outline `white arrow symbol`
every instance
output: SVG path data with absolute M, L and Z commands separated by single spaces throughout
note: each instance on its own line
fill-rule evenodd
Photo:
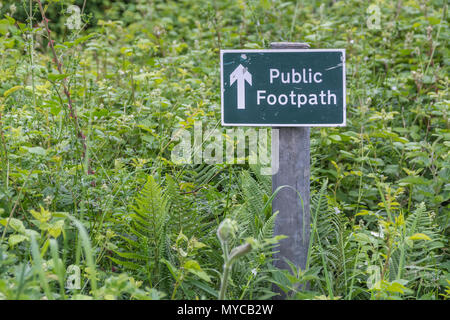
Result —
M 236 80 L 237 82 L 237 109 L 245 109 L 245 81 L 252 85 L 252 75 L 248 72 L 247 68 L 243 67 L 241 64 L 231 73 L 230 78 L 230 87 Z

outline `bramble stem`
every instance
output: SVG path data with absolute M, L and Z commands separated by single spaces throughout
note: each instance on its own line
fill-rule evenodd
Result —
M 86 138 L 81 129 L 79 125 L 78 118 L 75 110 L 73 104 L 67 84 L 67 78 L 62 78 L 63 91 L 68 101 L 69 116 L 73 119 L 77 135 L 80 139 L 82 144 L 83 150 L 82 157 L 85 158 L 86 146 Z M 62 65 L 56 53 L 54 46 L 54 41 L 51 36 L 51 32 L 48 25 L 48 20 L 45 15 L 45 12 L 42 6 L 41 0 L 36 0 L 39 6 L 39 8 L 47 35 L 49 43 L 55 63 L 59 74 L 63 75 L 62 69 Z M 89 168 L 88 173 L 93 173 Z M 89 166 L 89 160 L 88 163 Z

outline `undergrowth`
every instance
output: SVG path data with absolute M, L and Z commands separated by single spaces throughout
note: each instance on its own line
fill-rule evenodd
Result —
M 270 299 L 276 295 L 275 285 L 285 292 L 286 299 L 448 299 L 450 290 L 449 229 L 450 170 L 449 151 L 450 142 L 448 71 L 449 54 L 447 5 L 445 1 L 376 1 L 378 11 L 363 1 L 282 1 L 278 0 L 176 1 L 20 1 L 0 1 L 0 299 L 219 299 Z M 205 163 L 176 164 L 170 155 L 177 142 L 172 133 L 180 128 L 192 132 L 196 123 L 202 123 L 204 129 L 216 129 L 225 138 L 220 123 L 219 49 L 269 47 L 272 41 L 308 42 L 312 48 L 346 48 L 347 77 L 347 127 L 337 128 L 311 128 L 311 242 L 306 269 L 302 270 L 290 263 L 290 270 L 275 269 L 272 256 L 280 237 L 273 234 L 272 192 L 270 176 L 261 176 L 259 168 L 245 164 Z M 217 230 L 223 220 L 233 230 L 225 241 L 217 237 Z M 200 148 L 208 147 L 212 140 L 200 138 Z M 234 260 L 232 248 L 246 248 Z

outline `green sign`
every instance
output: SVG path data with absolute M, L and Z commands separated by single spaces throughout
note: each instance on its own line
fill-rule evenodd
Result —
M 221 50 L 221 84 L 222 126 L 283 126 L 287 127 L 302 126 L 345 126 L 346 122 L 345 50 L 341 49 L 273 49 L 269 50 Z

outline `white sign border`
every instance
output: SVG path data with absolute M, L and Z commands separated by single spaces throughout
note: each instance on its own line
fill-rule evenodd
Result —
M 221 122 L 222 126 L 231 126 L 254 127 L 346 127 L 346 67 L 345 69 L 346 61 L 346 54 L 345 49 L 224 49 L 220 51 L 220 72 L 221 94 Z M 343 70 L 342 74 L 343 78 L 343 123 L 339 124 L 266 124 L 258 124 L 254 123 L 250 124 L 240 123 L 224 123 L 224 90 L 223 85 L 224 81 L 223 76 L 223 53 L 268 53 L 270 52 L 337 52 L 341 52 L 343 55 Z

